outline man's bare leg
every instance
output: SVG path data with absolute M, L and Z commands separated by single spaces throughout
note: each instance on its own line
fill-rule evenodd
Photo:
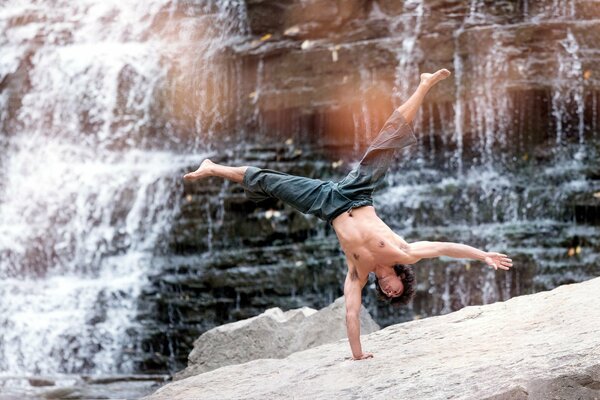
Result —
M 414 118 L 416 113 L 420 107 L 427 92 L 436 84 L 450 75 L 450 71 L 446 69 L 441 69 L 433 73 L 423 73 L 420 77 L 420 84 L 416 90 L 407 101 L 397 109 L 409 124 Z
M 246 172 L 247 166 L 233 167 L 217 164 L 207 159 L 205 159 L 197 170 L 193 172 L 184 175 L 184 179 L 187 181 L 194 181 L 212 176 L 218 176 L 238 183 L 242 183 L 245 172 Z

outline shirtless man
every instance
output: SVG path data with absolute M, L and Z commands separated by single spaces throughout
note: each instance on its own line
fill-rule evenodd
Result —
M 376 289 L 380 298 L 388 301 L 391 305 L 407 304 L 414 295 L 414 273 L 409 265 L 422 259 L 443 256 L 481 260 L 495 269 L 509 270 L 513 261 L 504 254 L 483 251 L 464 244 L 423 241 L 408 243 L 390 229 L 377 215 L 373 206 L 372 195 L 376 185 L 382 180 L 392 160 L 395 150 L 414 144 L 416 140 L 410 124 L 428 91 L 437 83 L 451 75 L 448 70 L 442 69 L 432 74 L 426 73 L 420 75 L 420 83 L 414 94 L 390 116 L 358 165 L 341 181 L 335 182 L 296 176 L 272 170 L 249 166 L 233 167 L 216 164 L 206 158 L 196 171 L 184 175 L 184 180 L 193 181 L 211 176 L 217 176 L 242 184 L 249 199 L 258 201 L 273 197 L 306 214 L 312 214 L 332 224 L 346 258 L 348 269 L 344 285 L 347 333 L 354 361 L 373 357 L 373 353 L 363 352 L 360 341 L 360 315 L 362 289 L 367 282 L 369 273 L 374 273 Z

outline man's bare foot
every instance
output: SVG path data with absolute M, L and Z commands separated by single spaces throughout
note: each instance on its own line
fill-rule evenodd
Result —
M 420 75 L 421 83 L 428 86 L 428 87 L 432 87 L 440 81 L 447 78 L 451 74 L 449 70 L 445 69 L 441 69 L 433 73 L 423 73 Z
M 208 159 L 205 159 L 201 164 L 199 168 L 195 171 L 184 175 L 184 179 L 188 181 L 195 181 L 212 175 L 212 168 L 214 165 L 214 163 Z

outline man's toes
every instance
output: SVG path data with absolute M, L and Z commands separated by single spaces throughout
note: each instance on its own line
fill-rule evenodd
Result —
M 437 71 L 435 75 L 437 75 L 437 76 L 440 80 L 443 79 L 447 78 L 450 74 L 450 71 L 446 69 L 442 69 L 438 71 Z

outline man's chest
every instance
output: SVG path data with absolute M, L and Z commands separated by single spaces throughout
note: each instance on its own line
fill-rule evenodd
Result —
M 355 271 L 355 276 L 362 278 L 368 275 L 369 272 L 373 272 L 378 266 L 390 266 L 403 263 L 406 255 L 398 246 L 395 242 L 390 241 L 389 239 L 380 238 L 370 242 L 352 246 L 346 246 L 344 251 L 350 272 Z

